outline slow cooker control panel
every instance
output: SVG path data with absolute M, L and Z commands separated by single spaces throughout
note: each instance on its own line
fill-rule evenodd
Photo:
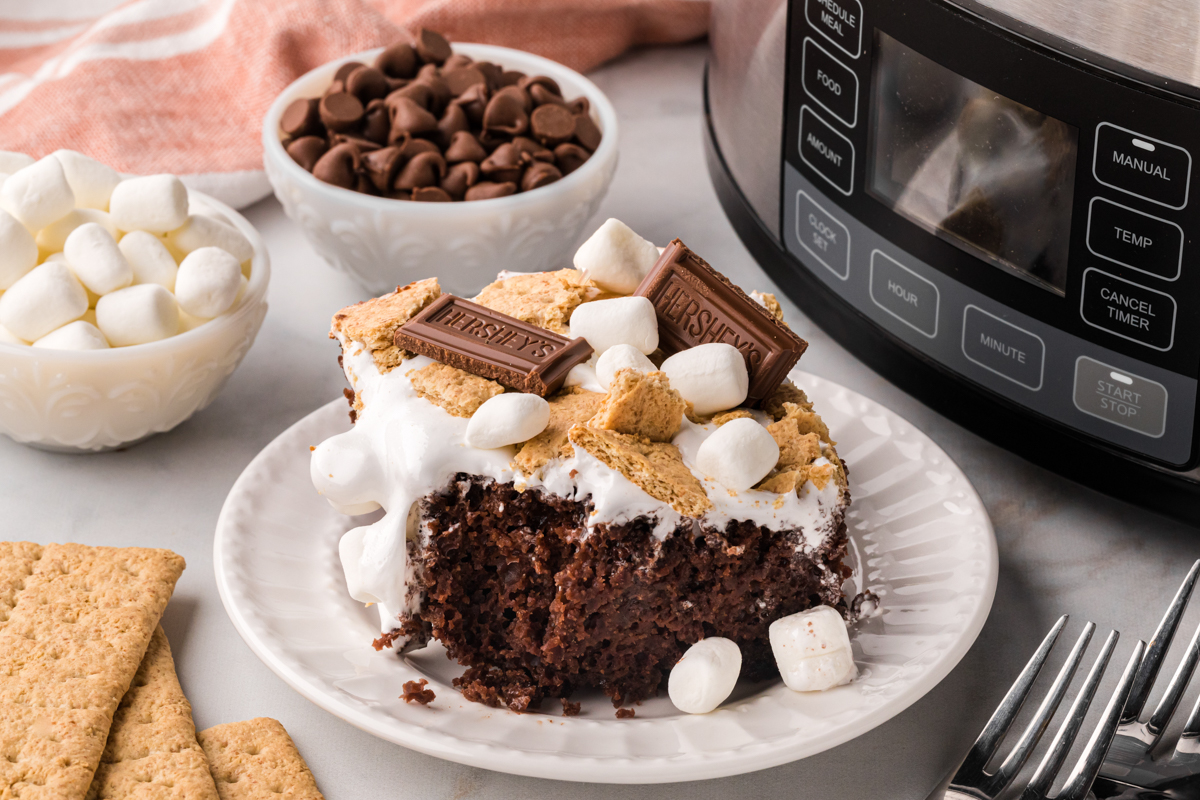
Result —
M 1197 379 L 1200 375 L 1200 279 L 1196 250 L 1200 227 L 1192 154 L 1200 152 L 1200 109 L 1194 104 L 1089 67 L 939 0 L 792 0 L 790 17 L 783 162 L 781 231 L 798 269 L 808 269 L 871 322 L 943 367 L 1045 418 L 1172 468 L 1189 467 L 1197 460 Z

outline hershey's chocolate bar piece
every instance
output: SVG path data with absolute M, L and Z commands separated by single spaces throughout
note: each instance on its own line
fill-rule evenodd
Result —
M 666 249 L 634 294 L 651 299 L 657 313 L 661 349 L 669 355 L 701 344 L 717 342 L 731 344 L 745 356 L 749 376 L 748 405 L 757 406 L 779 386 L 807 348 L 807 343 L 741 290 L 685 246 L 676 238 Z
M 498 382 L 505 386 L 544 397 L 560 388 L 571 368 L 588 360 L 594 350 L 583 338 L 570 339 L 453 295 L 443 295 L 397 329 L 394 335 L 394 343 L 399 348 L 430 357 L 442 363 Z

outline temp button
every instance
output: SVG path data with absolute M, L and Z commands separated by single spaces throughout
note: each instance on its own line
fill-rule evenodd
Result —
M 1191 156 L 1184 148 L 1105 122 L 1096 127 L 1093 175 L 1100 183 L 1149 201 L 1175 209 L 1182 209 L 1187 205 L 1191 163 Z
M 1084 272 L 1081 306 L 1081 315 L 1087 324 L 1110 332 L 1122 338 L 1139 343 L 1156 350 L 1166 351 L 1172 348 L 1176 313 L 1176 301 L 1169 295 L 1114 276 L 1094 268 L 1090 268 Z
M 1168 395 L 1166 388 L 1161 384 L 1081 355 L 1077 360 L 1074 388 L 1074 404 L 1080 411 L 1119 426 L 1153 438 L 1162 437 L 1165 431 Z
M 964 312 L 962 349 L 966 358 L 978 365 L 1013 382 L 1033 391 L 1038 391 L 1042 388 L 1045 345 L 1041 338 L 974 305 L 968 305 Z

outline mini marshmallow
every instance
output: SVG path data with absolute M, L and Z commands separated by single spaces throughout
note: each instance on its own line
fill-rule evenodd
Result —
M 61 164 L 67 181 L 72 189 L 77 207 L 103 210 L 107 210 L 113 189 L 122 181 L 120 174 L 106 165 L 75 151 L 63 149 L 52 154 Z
M 646 297 L 621 297 L 580 304 L 573 312 L 570 319 L 570 328 L 572 337 L 584 337 L 599 355 L 618 344 L 630 344 L 645 355 L 657 349 L 659 340 L 656 313 L 652 302 Z
M 217 247 L 203 247 L 188 255 L 179 266 L 176 277 L 175 294 L 180 307 L 189 313 L 202 318 L 213 318 L 229 309 L 238 295 L 242 275 L 240 265 L 234 256 Z
M 132 267 L 135 284 L 158 284 L 170 291 L 174 290 L 178 267 L 174 259 L 161 239 L 153 234 L 142 231 L 133 231 L 124 235 L 118 245 L 121 252 Z
M 179 311 L 179 333 L 183 333 L 197 328 L 211 320 L 194 316 L 181 309 Z
M 712 711 L 728 698 L 735 687 L 741 668 L 742 658 L 738 644 L 726 638 L 712 637 L 698 641 L 690 647 L 672 669 L 668 679 L 668 694 L 673 704 L 681 711 L 692 714 L 703 714 Z
M 706 476 L 714 479 L 723 486 L 736 492 L 747 491 L 769 474 L 779 460 L 780 451 L 777 443 L 770 433 L 756 420 L 749 418 L 738 418 L 725 423 L 703 441 L 697 450 L 696 466 Z
M 585 241 L 575 254 L 572 264 L 601 289 L 620 294 L 632 294 L 659 258 L 659 249 L 640 236 L 621 221 L 610 218 Z
M 77 227 L 67 238 L 63 250 L 70 268 L 87 289 L 99 295 L 104 295 L 133 284 L 134 275 L 133 269 L 120 250 L 113 236 L 101 224 L 90 222 Z
M 786 686 L 795 691 L 821 691 L 850 682 L 857 674 L 845 621 L 836 610 L 828 606 L 820 606 L 776 620 L 769 626 L 769 638 L 778 667 Z
M 176 176 L 164 174 L 125 179 L 113 189 L 109 202 L 109 212 L 118 228 L 123 231 L 141 230 L 163 234 L 181 227 L 187 219 L 188 200 L 186 187 Z
M 8 329 L 1 325 L 0 326 L 0 343 L 5 343 L 9 344 L 27 346 L 29 343 L 11 333 Z
M 681 351 L 667 358 L 659 368 L 668 376 L 671 387 L 679 391 L 683 398 L 693 404 L 694 413 L 703 417 L 740 405 L 747 398 L 749 379 L 744 357 L 735 347 L 722 343 L 708 343 Z
M 32 234 L 14 216 L 0 209 L 0 290 L 5 290 L 36 266 L 38 259 L 38 247 Z
M 112 346 L 118 347 L 152 342 L 175 335 L 179 327 L 179 312 L 174 297 L 164 288 L 156 284 L 139 284 L 115 291 L 100 298 L 96 308 L 97 325 Z
M 253 257 L 253 246 L 241 232 L 231 225 L 213 217 L 204 215 L 191 215 L 181 227 L 167 235 L 167 244 L 179 253 L 186 255 L 202 247 L 217 247 L 231 253 L 241 264 Z
M 609 388 L 617 370 L 628 368 L 645 373 L 654 372 L 657 368 L 641 350 L 629 344 L 619 344 L 611 347 L 603 352 L 597 360 L 595 368 L 596 377 L 605 390 Z
M 0 173 L 5 173 L 10 175 L 22 169 L 35 163 L 37 160 L 27 154 L 9 151 L 0 151 Z
M 32 347 L 61 350 L 85 350 L 108 349 L 110 345 L 100 330 L 91 323 L 83 320 L 77 320 L 53 331 L 34 342 Z
M 68 214 L 75 206 L 75 199 L 59 161 L 52 156 L 48 156 L 11 174 L 0 189 L 0 206 L 19 220 L 31 231 L 40 229 Z
M 491 397 L 478 408 L 469 420 L 465 435 L 465 441 L 469 446 L 481 449 L 493 449 L 526 441 L 541 433 L 549 425 L 550 409 L 547 400 L 533 394 L 510 392 Z
M 91 208 L 83 208 L 73 210 L 58 220 L 43 228 L 37 233 L 36 240 L 41 251 L 53 253 L 62 251 L 69 235 L 80 226 L 89 222 L 101 225 L 115 240 L 120 233 L 106 212 Z
M 68 266 L 61 262 L 50 262 L 38 266 L 21 278 L 0 296 L 0 323 L 14 335 L 27 341 L 34 341 L 84 314 L 88 308 L 87 294 Z

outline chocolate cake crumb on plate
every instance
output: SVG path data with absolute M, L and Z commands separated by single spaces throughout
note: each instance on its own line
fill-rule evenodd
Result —
M 425 679 L 405 682 L 402 687 L 403 691 L 401 698 L 407 703 L 411 703 L 415 702 L 422 705 L 427 705 L 434 700 L 436 696 L 433 690 L 425 688 L 429 682 Z

